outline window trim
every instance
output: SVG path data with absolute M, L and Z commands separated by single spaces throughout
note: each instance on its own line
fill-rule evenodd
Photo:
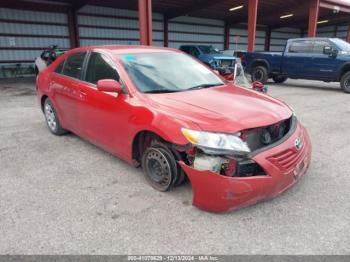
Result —
M 288 49 L 288 53 L 290 54 L 312 54 L 313 50 L 314 44 L 313 40 L 295 40 L 297 41 L 293 41 L 289 44 Z M 308 52 L 295 52 L 291 51 L 291 49 L 293 45 L 293 44 L 300 43 L 304 43 L 304 44 L 308 41 L 310 41 L 311 44 L 311 48 L 310 53 Z
M 97 85 L 90 82 L 86 81 L 86 76 L 88 64 L 90 60 L 91 54 L 94 53 L 100 54 L 102 56 L 106 56 L 112 61 L 113 61 L 112 57 L 109 55 L 105 53 L 96 51 L 94 50 L 89 50 L 87 53 L 86 57 L 86 61 L 84 61 L 83 68 L 83 72 L 82 76 L 83 76 L 80 80 L 88 84 L 93 87 L 97 90 Z M 119 68 L 116 65 L 115 69 L 117 73 L 119 76 L 119 83 L 121 84 L 123 92 L 121 93 L 124 94 L 129 94 L 129 92 L 124 80 L 122 79 Z
M 84 64 L 87 57 L 88 51 L 76 51 L 78 52 L 74 52 L 68 55 L 64 58 L 63 65 L 62 69 L 60 73 L 55 72 L 55 71 L 59 65 L 57 66 L 53 72 L 63 76 L 68 77 L 72 79 L 81 80 L 81 76 L 82 76 L 84 72 L 83 73 L 84 68 Z M 74 77 L 66 75 L 63 73 L 64 71 L 65 66 L 68 59 L 71 55 L 77 54 L 79 53 L 85 53 L 85 55 L 82 65 L 81 73 L 79 78 Z

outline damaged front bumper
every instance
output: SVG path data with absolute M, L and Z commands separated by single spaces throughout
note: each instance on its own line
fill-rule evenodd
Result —
M 264 169 L 266 175 L 246 177 L 231 177 L 225 176 L 206 170 L 197 170 L 180 161 L 179 162 L 191 182 L 193 193 L 193 205 L 201 209 L 212 212 L 223 212 L 236 209 L 256 203 L 263 200 L 275 197 L 295 184 L 300 178 L 304 176 L 309 166 L 311 158 L 311 144 L 309 136 L 306 130 L 302 125 L 298 123 L 294 132 L 283 142 L 275 146 L 252 155 L 251 158 Z

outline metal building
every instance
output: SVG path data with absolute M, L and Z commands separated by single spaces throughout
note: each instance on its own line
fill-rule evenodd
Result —
M 78 46 L 112 44 L 141 44 L 172 47 L 177 48 L 183 44 L 210 44 L 219 49 L 282 51 L 286 40 L 290 38 L 305 36 L 316 36 L 339 37 L 350 41 L 350 30 L 349 23 L 350 3 L 344 0 L 307 0 L 303 1 L 287 0 L 219 0 L 215 1 L 201 0 L 100 0 L 0 0 L 0 77 L 10 77 L 15 74 L 26 75 L 33 74 L 33 62 L 35 57 L 39 55 L 44 48 L 54 44 L 64 48 L 72 48 Z

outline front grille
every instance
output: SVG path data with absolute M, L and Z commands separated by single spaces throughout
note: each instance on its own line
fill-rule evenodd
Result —
M 225 67 L 229 67 L 234 66 L 232 64 L 233 60 L 221 60 L 221 65 Z
M 249 160 L 245 161 L 237 162 L 236 170 L 234 176 L 237 177 L 245 177 L 254 176 L 265 175 L 265 173 L 263 169 L 256 163 L 252 160 Z
M 308 148 L 308 141 L 303 138 L 305 137 L 301 137 L 301 138 L 304 143 L 301 149 L 297 150 L 294 146 L 294 148 L 290 148 L 276 154 L 267 158 L 270 162 L 279 168 L 284 171 L 289 171 L 295 167 L 298 163 L 300 163 L 305 156 L 306 152 L 305 153 L 307 146 Z

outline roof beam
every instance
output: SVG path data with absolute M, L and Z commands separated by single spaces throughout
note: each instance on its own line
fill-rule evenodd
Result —
M 5 8 L 22 9 L 27 10 L 31 10 L 47 12 L 67 12 L 69 8 L 69 5 L 57 4 L 52 4 L 36 2 L 32 2 L 17 0 L 7 1 L 9 0 L 0 0 L 0 6 Z
M 168 20 L 180 16 L 187 15 L 196 11 L 208 8 L 225 1 L 226 0 L 205 0 L 199 1 L 197 0 L 195 3 L 182 9 L 178 11 L 173 11 L 165 12 L 165 16 Z
M 74 11 L 77 11 L 84 6 L 90 4 L 90 3 L 93 4 L 93 2 L 96 2 L 92 0 L 77 0 L 72 3 L 72 7 Z
M 337 12 L 343 12 L 350 13 L 350 6 L 345 6 L 334 4 L 332 4 L 321 1 L 320 3 L 320 7 L 336 11 Z

